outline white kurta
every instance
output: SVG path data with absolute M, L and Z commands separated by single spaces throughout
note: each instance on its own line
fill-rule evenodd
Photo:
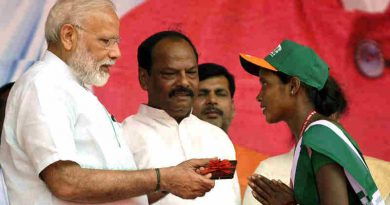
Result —
M 192 158 L 208 158 L 217 157 L 221 159 L 236 159 L 234 147 L 228 136 L 219 128 L 199 119 L 195 116 L 191 114 L 182 120 L 179 124 L 163 110 L 153 108 L 146 105 L 141 105 L 137 114 L 129 117 L 123 123 L 123 128 L 124 136 L 132 152 L 137 165 L 139 169 L 172 166 Z M 170 194 L 154 204 L 159 205 L 210 205 L 214 204 L 233 205 L 237 205 L 241 204 L 239 186 L 236 174 L 234 179 L 217 180 L 214 188 L 203 197 L 197 198 L 194 200 L 185 200 Z
M 254 173 L 260 174 L 268 178 L 269 179 L 273 179 L 280 180 L 284 183 L 288 185 L 290 184 L 290 175 L 292 164 L 294 152 L 294 148 L 293 148 L 287 153 L 286 153 L 268 158 L 260 162 Z M 247 185 L 244 195 L 243 201 L 243 205 L 260 205 L 261 203 L 256 200 L 253 196 L 251 192 L 252 192 L 252 189 L 248 186 Z
M 8 196 L 6 187 L 4 179 L 3 174 L 1 167 L 0 168 L 0 205 L 7 205 L 9 204 L 8 200 Z
M 5 177 L 10 203 L 18 205 L 35 204 L 39 205 L 70 204 L 55 197 L 47 188 L 45 184 L 39 177 L 39 173 L 50 164 L 60 160 L 69 160 L 77 163 L 84 168 L 119 170 L 135 170 L 136 166 L 133 158 L 121 135 L 121 129 L 119 124 L 111 120 L 110 116 L 104 107 L 92 93 L 78 82 L 66 64 L 51 52 L 47 52 L 43 60 L 34 64 L 15 84 L 10 93 L 7 104 L 6 113 L 2 135 L 2 141 L 0 151 L 0 161 Z M 124 200 L 108 204 L 147 204 L 146 195 L 132 199 Z

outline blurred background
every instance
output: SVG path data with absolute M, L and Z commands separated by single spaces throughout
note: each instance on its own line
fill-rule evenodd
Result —
M 260 161 L 268 157 L 289 151 L 293 145 L 292 137 L 284 123 L 267 124 L 255 99 L 260 87 L 258 79 L 245 73 L 240 66 L 238 54 L 242 52 L 258 56 L 265 56 L 276 47 L 279 42 L 287 38 L 311 47 L 330 65 L 330 72 L 344 89 L 348 102 L 348 109 L 340 121 L 359 144 L 364 154 L 390 162 L 390 13 L 389 0 L 242 0 L 238 1 L 234 0 L 114 0 L 121 19 L 121 48 L 122 56 L 111 71 L 112 76 L 108 84 L 103 88 L 94 88 L 94 92 L 111 113 L 120 121 L 137 111 L 139 103 L 146 103 L 146 93 L 142 91 L 138 83 L 137 72 L 136 50 L 141 41 L 156 32 L 163 30 L 178 30 L 190 37 L 200 53 L 199 63 L 212 62 L 224 65 L 235 75 L 237 89 L 235 97 L 236 115 L 231 126 L 229 135 L 236 148 L 239 167 L 239 176 L 242 187 L 246 184 L 246 177 L 252 173 Z M 49 10 L 56 0 L 1 0 L 0 5 L 0 85 L 14 81 L 45 53 L 46 47 L 44 36 L 44 23 Z

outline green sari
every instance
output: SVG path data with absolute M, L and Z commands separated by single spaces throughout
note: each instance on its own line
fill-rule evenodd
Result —
M 325 160 L 329 163 L 335 162 L 343 167 L 345 175 L 348 180 L 348 192 L 350 204 L 356 204 L 357 199 L 361 204 L 384 205 L 384 202 L 374 182 L 358 146 L 345 130 L 329 121 L 325 120 L 320 120 L 310 124 L 306 129 L 296 147 L 291 175 L 291 179 L 294 191 L 295 198 L 298 204 L 305 205 L 319 204 L 320 202 L 316 182 L 315 174 L 318 169 L 318 163 L 326 164 Z M 318 157 L 312 158 L 313 151 L 318 156 L 322 156 L 320 161 Z

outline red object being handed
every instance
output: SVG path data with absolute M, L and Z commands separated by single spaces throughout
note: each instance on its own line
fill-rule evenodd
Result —
M 211 179 L 229 179 L 233 178 L 236 167 L 237 161 L 235 160 L 222 160 L 219 159 L 215 160 L 210 160 L 210 161 L 207 166 L 202 170 L 199 172 L 203 175 L 205 175 L 209 173 L 212 173 L 212 175 Z

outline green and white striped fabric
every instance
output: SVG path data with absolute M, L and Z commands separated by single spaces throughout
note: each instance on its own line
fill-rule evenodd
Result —
M 310 161 L 310 148 L 330 158 L 344 168 L 345 175 L 363 205 L 384 205 L 384 202 L 375 184 L 357 145 L 345 130 L 329 121 L 325 120 L 320 120 L 312 123 L 307 127 L 303 135 L 298 142 L 294 155 L 294 159 L 291 174 L 291 180 L 296 198 L 304 198 L 308 203 L 312 203 L 318 200 L 317 191 L 312 189 L 310 190 L 303 190 L 302 187 L 310 187 L 310 183 L 315 184 L 315 182 L 310 182 L 308 178 L 316 179 L 314 178 L 312 170 L 308 173 L 307 170 L 312 168 L 304 161 Z M 306 197 L 311 197 L 312 194 L 313 199 L 309 199 Z M 301 147 L 305 147 L 305 149 L 301 149 Z

